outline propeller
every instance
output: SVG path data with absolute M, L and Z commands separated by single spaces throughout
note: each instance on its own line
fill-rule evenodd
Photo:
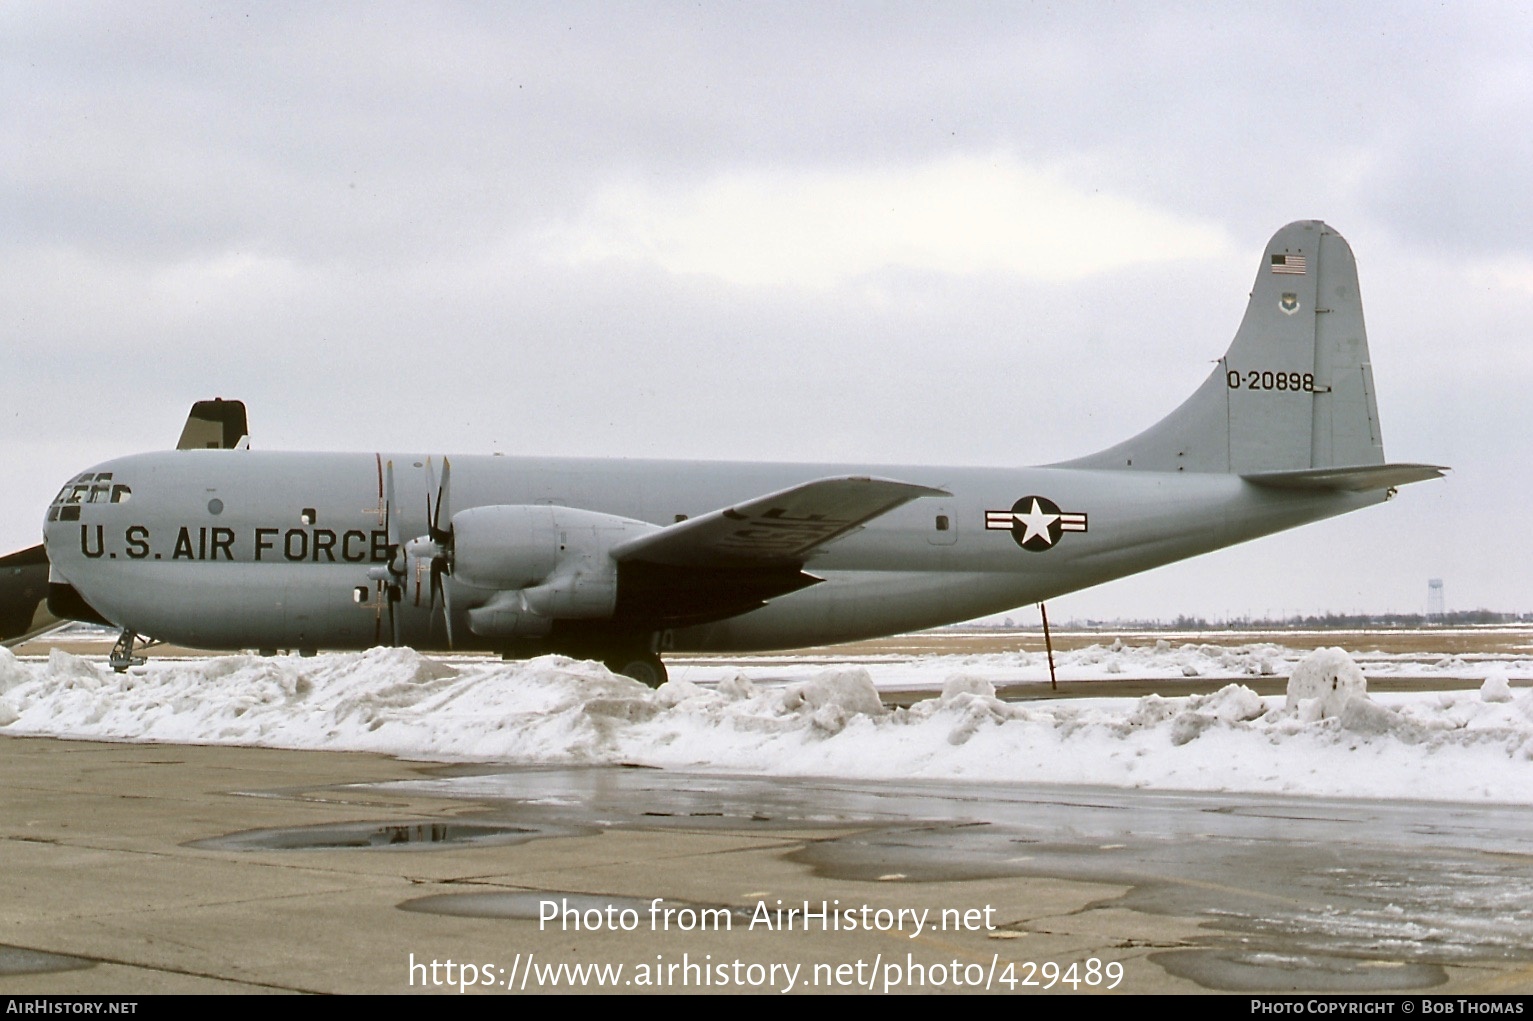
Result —
M 384 528 L 387 544 L 387 561 L 385 565 L 370 568 L 367 575 L 376 582 L 377 592 L 375 623 L 375 642 L 381 642 L 383 606 L 387 603 L 392 647 L 400 645 L 400 624 L 396 608 L 402 597 L 402 584 L 407 564 L 398 560 L 402 548 L 398 532 L 398 523 L 393 511 L 395 500 L 394 465 L 391 459 L 380 474 L 380 493 Z
M 422 576 L 428 577 L 428 613 L 434 623 L 438 597 L 442 603 L 448 648 L 453 648 L 451 595 L 445 579 L 452 574 L 454 549 L 450 512 L 443 509 L 450 506 L 451 465 L 444 456 L 441 483 L 435 486 L 435 472 L 429 456 L 426 463 L 428 482 L 426 498 L 426 517 L 428 533 L 409 542 L 405 547 L 407 564 L 413 562 L 415 583 L 414 604 L 421 606 Z M 431 488 L 436 488 L 436 498 L 433 504 Z

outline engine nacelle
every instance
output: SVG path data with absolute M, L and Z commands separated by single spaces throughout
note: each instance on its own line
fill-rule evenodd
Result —
M 497 594 L 482 606 L 469 611 L 470 627 L 478 634 L 489 637 L 517 637 L 547 633 L 553 619 L 600 619 L 612 616 L 617 597 L 617 565 L 608 552 L 614 545 L 658 529 L 653 524 L 591 511 L 551 505 L 496 505 L 468 509 L 453 516 L 453 579 L 477 588 L 497 590 Z

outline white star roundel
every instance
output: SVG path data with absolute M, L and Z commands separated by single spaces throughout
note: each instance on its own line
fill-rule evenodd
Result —
M 1041 552 L 1052 549 L 1065 532 L 1087 532 L 1087 517 L 1085 513 L 1063 512 L 1055 502 L 1040 496 L 1025 496 L 1017 501 L 1009 511 L 986 511 L 986 528 L 990 530 L 1009 530 L 1017 544 L 1026 551 Z

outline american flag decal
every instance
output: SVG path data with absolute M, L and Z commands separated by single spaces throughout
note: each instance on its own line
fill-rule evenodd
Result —
M 1271 272 L 1275 274 L 1298 275 L 1306 275 L 1306 257 L 1301 254 L 1273 254 L 1271 258 Z

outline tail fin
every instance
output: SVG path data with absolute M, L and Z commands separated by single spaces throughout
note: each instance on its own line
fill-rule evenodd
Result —
M 199 449 L 249 449 L 249 434 L 246 408 L 242 401 L 217 398 L 194 402 L 177 445 L 178 450 Z
M 1093 455 L 1066 463 L 1069 467 L 1228 473 L 1250 475 L 1383 465 L 1383 449 L 1354 257 L 1345 239 L 1321 221 L 1298 221 L 1278 230 L 1266 248 L 1242 323 L 1230 347 L 1203 385 L 1168 417 L 1131 439 Z

